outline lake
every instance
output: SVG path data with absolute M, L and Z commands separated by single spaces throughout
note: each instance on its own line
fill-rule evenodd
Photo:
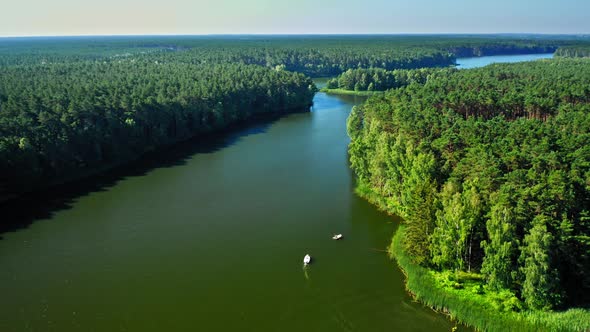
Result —
M 553 53 L 547 53 L 545 54 L 535 54 L 517 55 L 495 56 L 474 57 L 464 58 L 457 58 L 457 68 L 462 69 L 468 69 L 482 67 L 494 63 L 512 63 L 519 62 L 534 61 L 544 59 L 549 59 L 553 58 Z
M 360 98 L 317 93 L 311 112 L 289 115 L 278 120 L 252 124 L 241 129 L 183 144 L 153 160 L 149 159 L 68 190 L 17 204 L 3 214 L 15 227 L 0 235 L 0 331 L 410 331 L 450 331 L 454 324 L 445 317 L 415 302 L 405 292 L 402 274 L 385 252 L 399 219 L 385 215 L 354 194 L 354 178 L 348 166 L 347 151 L 346 119 L 353 105 L 363 102 Z M 459 60 L 463 67 L 488 61 L 481 57 L 476 60 Z M 306 253 L 314 257 L 311 266 L 303 268 L 302 259 Z M 345 236 L 339 242 L 331 239 L 336 232 Z

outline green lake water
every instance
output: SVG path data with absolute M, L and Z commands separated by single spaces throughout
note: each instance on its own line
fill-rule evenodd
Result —
M 318 93 L 312 112 L 290 115 L 275 122 L 260 124 L 193 144 L 180 160 L 175 160 L 180 153 L 170 152 L 170 158 L 142 172 L 120 177 L 98 190 L 91 191 L 48 211 L 48 215 L 24 228 L 3 234 L 0 244 L 0 331 L 406 331 L 450 331 L 454 323 L 415 302 L 405 293 L 402 274 L 383 251 L 387 246 L 398 221 L 381 213 L 353 194 L 353 177 L 348 167 L 346 119 L 352 106 L 361 100 Z M 308 252 L 315 260 L 305 271 L 301 261 Z M 343 233 L 344 239 L 336 242 L 330 238 L 335 233 Z

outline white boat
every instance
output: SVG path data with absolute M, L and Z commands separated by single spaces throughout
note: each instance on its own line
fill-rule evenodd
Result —
M 341 234 L 337 234 L 333 236 L 332 239 L 337 240 L 338 240 L 342 239 L 343 235 Z
M 306 254 L 303 260 L 304 264 L 304 265 L 308 265 L 311 261 L 311 256 L 307 254 Z

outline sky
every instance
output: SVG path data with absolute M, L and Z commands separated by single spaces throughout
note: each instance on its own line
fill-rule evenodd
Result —
M 0 13 L 0 36 L 102 35 L 181 34 L 341 34 L 450 33 L 511 33 L 590 34 L 590 0 L 353 0 L 127 0 L 5 0 Z

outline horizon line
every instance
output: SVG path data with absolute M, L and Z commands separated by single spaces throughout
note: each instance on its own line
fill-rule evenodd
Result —
M 554 33 L 526 32 L 403 32 L 389 33 L 384 33 L 170 33 L 122 34 L 54 34 L 49 34 L 45 35 L 41 34 L 19 35 L 0 35 L 0 38 L 44 38 L 67 37 L 168 37 L 176 36 L 189 37 L 193 36 L 196 37 L 234 36 L 425 36 L 448 35 L 453 35 L 457 36 L 464 35 L 479 35 L 483 36 L 504 35 L 520 35 L 543 36 L 567 36 L 586 37 L 590 36 L 590 32 Z

